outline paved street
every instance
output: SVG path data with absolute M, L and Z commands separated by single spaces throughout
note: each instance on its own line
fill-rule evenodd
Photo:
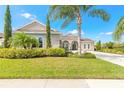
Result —
M 0 88 L 124 88 L 124 80 L 111 80 L 107 79 L 109 80 L 101 79 L 0 79 Z
M 124 55 L 115 54 L 107 53 L 100 52 L 92 51 L 91 53 L 95 54 L 97 58 L 99 58 L 110 62 L 116 64 L 123 66 L 124 66 Z

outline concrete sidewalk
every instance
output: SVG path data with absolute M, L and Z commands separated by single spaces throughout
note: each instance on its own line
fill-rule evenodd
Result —
M 124 80 L 114 80 L 98 79 L 0 79 L 0 88 L 124 88 Z

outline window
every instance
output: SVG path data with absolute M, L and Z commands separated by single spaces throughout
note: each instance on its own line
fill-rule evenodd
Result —
M 68 51 L 69 47 L 69 42 L 68 41 L 64 41 L 63 44 L 63 48 L 67 49 Z
M 78 48 L 78 42 L 77 41 L 73 41 L 72 44 L 71 48 L 72 46 L 72 50 L 77 50 Z
M 84 49 L 86 49 L 86 44 L 84 44 Z
M 39 47 L 43 47 L 43 44 L 42 39 L 43 38 L 39 37 Z
M 88 49 L 90 49 L 90 44 L 88 44 Z
M 59 47 L 62 48 L 62 42 L 63 41 L 59 40 Z

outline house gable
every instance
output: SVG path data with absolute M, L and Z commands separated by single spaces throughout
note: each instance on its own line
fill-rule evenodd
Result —
M 33 21 L 32 22 L 21 27 L 15 30 L 16 32 L 20 31 L 18 32 L 42 32 L 40 31 L 45 32 L 46 30 L 46 25 L 39 22 L 40 21 L 35 20 Z M 52 28 L 51 31 L 54 31 Z

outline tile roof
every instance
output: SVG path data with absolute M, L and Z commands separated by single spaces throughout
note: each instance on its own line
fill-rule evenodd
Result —
M 62 36 L 62 40 L 76 40 L 77 41 L 78 40 L 78 36 L 73 34 L 68 34 L 64 36 Z M 81 41 L 89 41 L 93 42 L 94 41 L 88 38 L 82 38 Z
M 83 41 L 94 41 L 88 38 L 84 38 L 80 40 Z

